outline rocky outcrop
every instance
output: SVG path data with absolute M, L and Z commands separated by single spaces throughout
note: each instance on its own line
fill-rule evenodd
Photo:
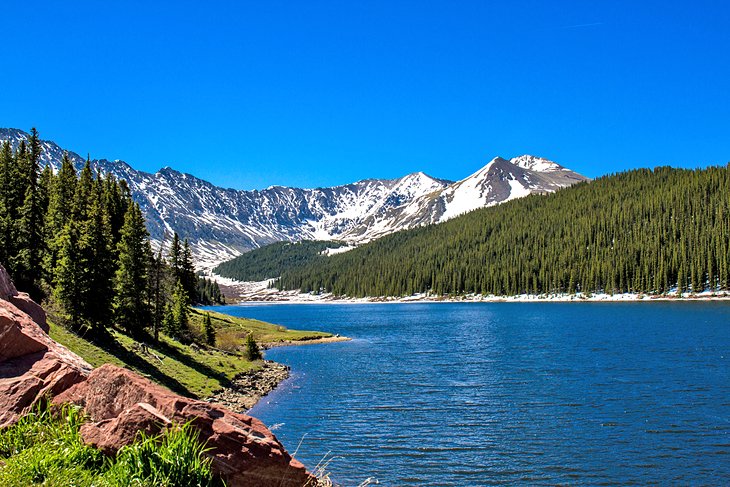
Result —
M 0 427 L 4 427 L 17 421 L 18 417 L 45 397 L 51 398 L 84 379 L 91 372 L 91 366 L 82 359 L 51 339 L 45 331 L 45 312 L 24 293 L 18 293 L 4 268 L 0 267 Z M 33 317 L 42 317 L 43 328 Z
M 83 406 L 91 419 L 81 430 L 84 441 L 110 453 L 133 441 L 137 431 L 158 432 L 171 423 L 182 424 L 191 422 L 200 433 L 200 438 L 210 449 L 214 468 L 226 481 L 228 486 L 301 486 L 311 480 L 303 465 L 292 458 L 269 430 L 258 420 L 249 416 L 234 413 L 221 406 L 182 397 L 128 370 L 108 364 L 94 370 L 85 381 L 74 386 L 56 398 L 57 402 L 70 402 Z
M 126 369 L 108 364 L 94 369 L 80 357 L 54 341 L 34 319 L 10 299 L 20 297 L 20 301 L 38 317 L 39 306 L 16 291 L 4 269 L 0 265 L 0 427 L 11 425 L 39 401 L 47 398 L 58 404 L 69 402 L 82 406 L 91 419 L 82 426 L 81 433 L 85 442 L 95 445 L 110 455 L 132 442 L 140 431 L 154 434 L 173 424 L 191 423 L 200 433 L 200 439 L 207 443 L 214 470 L 224 478 L 229 487 L 260 486 L 296 487 L 315 483 L 301 463 L 291 457 L 271 432 L 256 418 L 231 412 L 224 407 L 180 396 Z
M 42 307 L 33 301 L 26 292 L 18 292 L 4 267 L 0 264 L 0 300 L 8 301 L 25 313 L 47 333 L 49 330 L 46 320 L 46 314 Z

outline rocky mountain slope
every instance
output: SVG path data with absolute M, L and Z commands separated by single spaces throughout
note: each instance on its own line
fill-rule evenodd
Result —
M 320 240 L 340 240 L 355 244 L 360 244 L 393 232 L 426 224 L 441 222 L 480 207 L 493 205 L 535 192 L 544 193 L 568 186 L 586 178 L 551 161 L 528 155 L 507 160 L 498 157 L 470 176 L 457 182 L 433 178 L 421 172 L 390 180 L 370 179 L 336 187 L 308 189 L 274 186 L 261 190 L 246 191 L 222 188 L 190 175 L 166 167 L 154 174 L 136 170 L 121 160 L 92 159 L 92 167 L 127 181 L 133 196 L 143 209 L 152 238 L 158 242 L 169 238 L 174 230 L 189 239 L 200 267 L 209 267 L 251 249 L 277 241 Z M 58 169 L 64 150 L 52 141 L 43 141 L 42 163 Z M 29 134 L 17 129 L 0 129 L 0 141 L 8 140 L 15 146 Z M 86 160 L 75 153 L 67 151 L 78 169 Z

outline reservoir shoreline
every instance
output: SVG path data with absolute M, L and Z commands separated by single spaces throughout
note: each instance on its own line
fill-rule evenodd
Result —
M 290 377 L 290 367 L 274 361 L 264 359 L 260 368 L 243 372 L 235 377 L 231 382 L 230 386 L 221 388 L 205 399 L 208 402 L 219 404 L 239 413 L 246 413 L 283 382 Z M 347 337 L 336 335 L 335 336 L 306 340 L 287 340 L 260 344 L 264 350 L 279 347 L 312 345 L 317 344 L 342 342 L 352 340 Z

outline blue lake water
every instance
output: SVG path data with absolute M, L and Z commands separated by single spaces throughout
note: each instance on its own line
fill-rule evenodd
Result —
M 371 476 L 384 485 L 494 485 L 498 484 L 719 485 L 730 483 L 730 304 L 698 303 L 550 303 L 217 306 L 220 312 L 260 319 L 298 329 L 324 330 L 354 338 L 351 342 L 272 349 L 266 353 L 267 358 L 292 366 L 292 377 L 249 412 L 269 425 L 289 451 L 311 468 L 327 456 L 333 479 L 343 485 L 356 485 Z

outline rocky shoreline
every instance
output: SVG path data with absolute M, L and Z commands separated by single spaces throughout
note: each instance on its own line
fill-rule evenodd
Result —
M 204 401 L 221 405 L 235 412 L 244 413 L 253 407 L 256 403 L 273 390 L 290 375 L 290 367 L 268 360 L 264 360 L 260 368 L 240 373 L 232 381 L 230 387 L 218 390 Z
M 245 413 L 280 384 L 290 376 L 290 367 L 273 361 L 263 360 L 260 368 L 243 372 L 234 377 L 230 386 L 216 391 L 204 401 L 221 405 L 235 412 Z M 290 346 L 347 341 L 351 338 L 336 335 L 329 337 L 306 340 L 288 340 L 261 344 L 263 349 L 284 346 Z

